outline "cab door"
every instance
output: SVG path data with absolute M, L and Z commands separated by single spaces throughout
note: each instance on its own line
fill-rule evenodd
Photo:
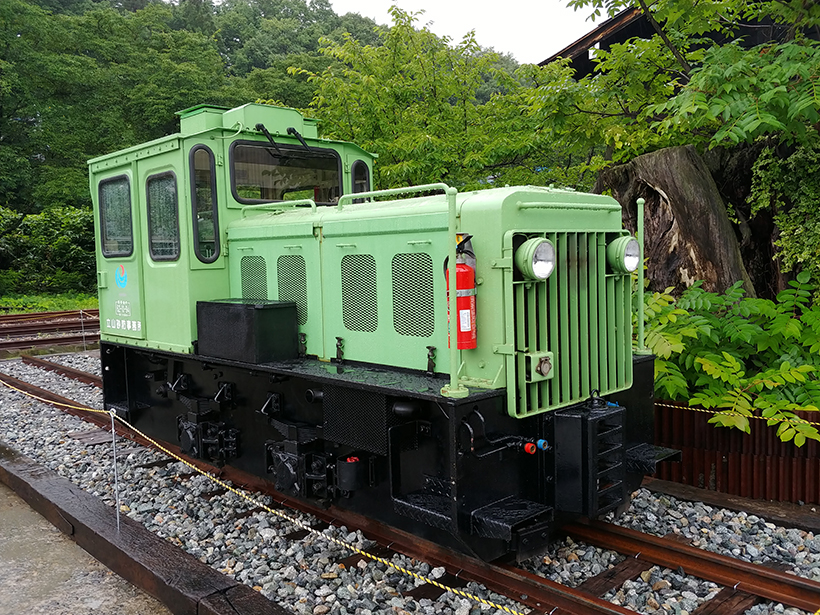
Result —
M 97 258 L 101 332 L 110 340 L 112 336 L 140 340 L 145 339 L 145 327 L 143 307 L 142 253 L 140 236 L 141 218 L 133 170 L 130 165 L 99 179 L 96 190 L 99 242 L 100 247 Z
M 187 207 L 180 207 L 180 203 L 187 203 L 183 196 L 185 187 L 181 175 L 179 151 L 168 151 L 138 162 L 138 174 L 140 185 L 140 209 L 145 215 L 141 227 L 145 245 L 142 256 L 144 309 L 148 339 L 155 345 L 163 349 L 178 352 L 189 352 L 192 338 L 188 311 L 180 308 L 188 303 L 188 255 L 185 243 L 186 236 L 181 231 L 187 223 Z

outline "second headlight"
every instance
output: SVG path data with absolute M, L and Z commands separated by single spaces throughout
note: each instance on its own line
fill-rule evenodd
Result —
M 610 243 L 607 247 L 607 258 L 610 265 L 615 271 L 622 273 L 631 273 L 637 270 L 640 262 L 640 246 L 635 237 L 629 236 L 623 236 Z
M 549 240 L 542 238 L 532 238 L 523 243 L 517 250 L 515 254 L 515 263 L 519 270 L 524 276 L 532 279 L 545 280 L 550 276 L 555 267 L 555 249 L 553 245 Z

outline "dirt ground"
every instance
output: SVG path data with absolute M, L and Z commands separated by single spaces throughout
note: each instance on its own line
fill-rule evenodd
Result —
M 32 509 L 6 486 L 0 483 L 0 615 L 171 615 L 169 611 L 158 601 L 144 593 L 113 573 L 83 550 Z

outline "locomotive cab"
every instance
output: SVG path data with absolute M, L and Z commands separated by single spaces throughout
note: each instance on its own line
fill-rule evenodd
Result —
M 268 479 L 285 495 L 343 507 L 480 557 L 527 556 L 545 548 L 559 524 L 578 515 L 597 516 L 626 505 L 629 492 L 662 452 L 652 447 L 652 358 L 632 354 L 632 272 L 640 261 L 639 245 L 622 227 L 620 205 L 609 197 L 534 186 L 498 188 L 461 194 L 441 184 L 370 193 L 373 157 L 353 144 L 319 139 L 315 124 L 292 109 L 248 105 L 231 110 L 202 106 L 181 112 L 180 134 L 89 161 L 96 217 L 105 403 L 129 422 L 200 460 L 233 466 Z

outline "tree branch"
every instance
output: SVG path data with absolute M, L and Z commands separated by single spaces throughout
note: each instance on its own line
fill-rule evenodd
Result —
M 683 56 L 666 34 L 649 10 L 644 0 L 638 0 L 638 3 L 653 28 L 661 38 L 666 46 L 672 53 L 684 71 L 687 81 L 691 72 L 691 67 Z
M 608 113 L 600 111 L 596 111 L 586 110 L 581 108 L 576 104 L 571 105 L 581 113 L 591 115 L 595 115 L 601 117 L 629 117 L 633 119 L 637 117 L 636 113 L 627 112 L 617 113 Z

